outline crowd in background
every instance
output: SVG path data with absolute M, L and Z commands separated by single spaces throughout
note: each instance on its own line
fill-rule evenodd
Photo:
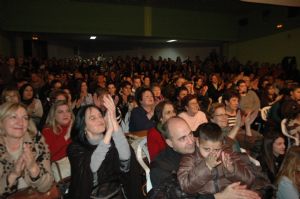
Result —
M 9 194 L 21 188 L 20 184 L 34 186 L 36 181 L 53 181 L 52 176 L 46 176 L 47 170 L 50 174 L 50 163 L 60 161 L 60 164 L 69 164 L 66 176 L 73 172 L 80 173 L 80 177 L 71 177 L 70 191 L 74 198 L 86 198 L 92 191 L 96 171 L 99 183 L 105 187 L 111 177 L 115 178 L 114 190 L 118 192 L 115 198 L 122 198 L 119 188 L 123 181 L 118 179 L 118 173 L 127 172 L 134 167 L 129 163 L 134 155 L 125 138 L 126 132 L 136 136 L 142 131 L 147 131 L 148 148 L 151 162 L 159 153 L 168 147 L 163 127 L 167 120 L 176 115 L 185 120 L 196 138 L 199 126 L 210 121 L 217 124 L 221 129 L 233 151 L 239 153 L 246 149 L 247 154 L 259 161 L 262 169 L 272 184 L 280 188 L 277 194 L 279 198 L 285 198 L 288 185 L 292 185 L 299 198 L 300 182 L 294 176 L 299 175 L 299 165 L 288 160 L 299 161 L 299 148 L 293 146 L 286 155 L 287 149 L 299 142 L 300 128 L 300 75 L 295 58 L 285 57 L 280 64 L 261 63 L 249 61 L 243 65 L 236 59 L 226 60 L 213 50 L 209 56 L 202 60 L 198 57 L 183 60 L 179 57 L 175 60 L 162 58 L 114 57 L 106 58 L 102 56 L 96 58 L 84 59 L 77 57 L 70 59 L 49 59 L 41 60 L 37 58 L 9 57 L 0 59 L 0 78 L 1 106 L 9 111 L 0 110 L 1 136 L 2 147 L 8 143 L 5 133 L 11 132 L 4 127 L 8 112 L 17 112 L 17 117 L 25 118 L 24 126 L 33 125 L 34 133 L 42 135 L 41 140 L 34 140 L 31 146 L 38 146 L 39 142 L 48 147 L 36 151 L 45 151 L 43 159 L 34 161 L 31 152 L 26 152 L 23 159 L 17 158 L 24 153 L 19 151 L 20 145 L 11 145 L 15 155 L 9 162 L 10 167 L 6 167 L 6 163 L 1 163 L 0 178 L 6 173 L 8 181 L 1 184 L 0 194 Z M 281 123 L 282 119 L 287 119 L 286 125 L 290 135 L 297 139 L 287 141 L 287 137 L 282 134 Z M 266 121 L 261 117 L 261 110 L 265 107 L 270 107 Z M 24 168 L 30 171 L 25 178 L 25 182 L 18 181 Z M 91 118 L 98 118 L 101 125 L 94 130 Z M 55 181 L 63 178 L 53 169 Z M 87 184 L 80 190 L 79 180 L 85 180 Z M 39 190 L 49 189 L 49 185 L 40 185 Z M 86 162 L 82 167 L 74 166 L 78 162 Z M 15 162 L 19 160 L 17 172 L 14 168 Z M 31 163 L 25 160 L 26 155 L 31 158 Z M 81 172 L 88 170 L 87 166 L 94 169 L 90 172 Z M 5 150 L 1 151 L 1 162 Z M 97 192 L 104 191 L 99 186 Z M 84 155 L 79 158 L 76 152 Z M 129 187 L 127 194 L 133 192 Z M 9 175 L 10 170 L 14 171 L 13 175 Z M 30 138 L 26 131 L 26 140 Z M 282 164 L 286 166 L 280 170 Z

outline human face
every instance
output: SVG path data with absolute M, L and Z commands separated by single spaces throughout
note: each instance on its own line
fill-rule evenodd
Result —
M 92 139 L 96 137 L 97 137 L 104 132 L 106 127 L 104 118 L 103 117 L 100 111 L 94 107 L 91 107 L 86 110 L 85 116 L 85 120 L 86 130 L 88 137 Z
M 228 123 L 228 116 L 226 114 L 225 108 L 223 107 L 219 107 L 221 108 L 217 108 L 214 113 L 213 118 L 213 122 L 214 122 L 220 126 L 222 128 L 223 128 L 227 127 Z
M 17 103 L 19 102 L 19 98 L 17 93 L 13 91 L 10 91 L 6 93 L 5 98 L 6 102 L 10 102 Z
M 195 115 L 199 110 L 200 109 L 199 104 L 196 98 L 193 99 L 189 101 L 187 106 L 186 107 L 187 112 L 192 115 Z
M 170 118 L 176 115 L 175 109 L 174 109 L 173 105 L 169 104 L 165 104 L 164 108 L 163 109 L 162 115 L 161 122 L 164 123 Z
M 160 87 L 156 86 L 152 88 L 152 91 L 155 97 L 160 97 L 161 95 L 161 91 Z
M 140 102 L 142 106 L 152 106 L 154 104 L 154 100 L 153 95 L 150 91 L 145 91 L 142 95 L 142 100 Z
M 285 142 L 283 138 L 281 137 L 279 137 L 274 141 L 273 146 L 273 153 L 277 158 L 277 156 L 285 154 Z
M 23 94 L 23 98 L 26 100 L 34 98 L 33 97 L 33 90 L 31 86 L 27 86 L 24 90 Z
M 181 90 L 178 97 L 180 101 L 188 94 L 188 91 L 186 90 Z
M 187 123 L 184 121 L 177 119 L 176 123 L 172 124 L 171 126 L 171 123 L 169 129 L 171 138 L 166 140 L 167 144 L 177 152 L 181 154 L 190 154 L 194 152 L 195 148 L 195 144 L 194 140 L 193 133 Z
M 233 97 L 229 99 L 229 103 L 228 101 L 226 101 L 226 105 L 229 106 L 230 109 L 233 110 L 237 110 L 239 105 L 239 98 L 235 97 Z
M 197 145 L 199 148 L 200 154 L 204 157 L 202 158 L 207 158 L 209 154 L 214 153 L 212 154 L 217 154 L 219 155 L 221 151 L 222 147 L 222 142 L 220 141 L 201 140 L 199 141 L 198 139 Z
M 83 92 L 87 92 L 87 86 L 86 82 L 83 82 L 81 85 L 81 91 Z
M 144 78 L 144 85 L 149 87 L 150 85 L 150 78 L 148 77 L 146 78 Z
M 300 101 L 300 88 L 295 89 L 297 90 L 291 91 L 291 95 L 292 99 L 294 99 L 296 101 Z
M 275 88 L 272 86 L 270 86 L 268 90 L 268 94 L 270 95 L 274 95 L 275 93 Z
M 213 84 L 217 84 L 218 83 L 218 79 L 216 75 L 213 75 L 211 78 L 211 80 Z
M 62 86 L 61 82 L 56 82 L 54 85 L 54 90 L 57 90 L 61 88 Z
M 123 86 L 122 91 L 123 95 L 127 96 L 131 95 L 132 87 L 129 85 L 128 85 L 124 87 Z
M 109 84 L 108 87 L 108 91 L 110 94 L 111 95 L 115 95 L 116 91 L 116 88 L 114 84 Z
M 181 87 L 185 81 L 185 79 L 183 78 L 178 78 L 175 84 L 177 88 L 178 87 Z
M 60 105 L 62 106 L 58 106 L 55 112 L 55 119 L 59 125 L 64 126 L 68 126 L 71 121 L 71 112 L 68 106 L 66 105 Z
M 133 80 L 133 87 L 136 89 L 140 87 L 141 87 L 141 79 L 137 79 L 139 78 Z
M 244 76 L 243 79 L 245 82 L 247 87 L 251 86 L 250 85 L 250 77 L 246 76 Z
M 247 90 L 247 86 L 246 83 L 241 83 L 238 87 L 239 93 L 242 94 L 246 94 Z
M 7 137 L 14 138 L 22 138 L 27 130 L 28 126 L 29 118 L 27 111 L 22 107 L 19 107 L 16 111 L 16 112 L 10 114 L 6 117 L 4 119 L 2 123 L 3 128 L 5 133 Z

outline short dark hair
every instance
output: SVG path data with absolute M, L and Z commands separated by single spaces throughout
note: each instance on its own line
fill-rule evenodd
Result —
M 240 84 L 245 83 L 247 83 L 243 80 L 238 80 L 236 84 L 237 87 L 241 86 L 240 85 Z
M 132 88 L 132 84 L 128 81 L 123 81 L 120 86 L 120 88 L 124 88 L 128 86 L 131 86 Z
M 220 141 L 222 142 L 224 140 L 224 136 L 221 129 L 217 124 L 210 122 L 202 124 L 196 129 L 196 132 L 195 132 L 198 136 L 199 140 L 209 141 L 218 142 L 216 141 Z
M 182 105 L 183 107 L 188 106 L 188 104 L 191 100 L 196 99 L 198 103 L 198 100 L 196 95 L 195 95 L 189 94 L 185 96 L 182 100 Z
M 230 101 L 231 98 L 236 98 L 240 99 L 240 97 L 239 93 L 233 90 L 228 90 L 230 91 L 226 91 L 222 96 L 222 102 L 224 103 L 226 101 Z
M 151 89 L 149 88 L 145 88 L 143 87 L 139 89 L 136 91 L 136 101 L 139 106 L 141 106 L 141 103 L 140 102 L 142 99 L 143 94 L 147 91 L 149 91 L 152 95 L 154 99 L 154 95 Z

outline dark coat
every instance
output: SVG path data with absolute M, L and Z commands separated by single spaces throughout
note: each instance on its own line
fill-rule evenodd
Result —
M 109 149 L 100 167 L 97 172 L 97 183 L 93 182 L 94 178 L 93 174 L 90 167 L 91 157 L 93 153 L 97 146 L 89 145 L 84 146 L 78 142 L 74 141 L 69 146 L 67 151 L 68 157 L 70 161 L 71 167 L 71 182 L 69 192 L 69 198 L 76 199 L 87 199 L 91 197 L 92 192 L 99 192 L 103 193 L 107 196 L 111 194 L 120 188 L 120 180 L 121 173 L 120 166 L 121 166 L 117 149 L 112 141 Z M 123 196 L 116 195 L 118 196 L 112 197 L 116 199 L 123 198 Z

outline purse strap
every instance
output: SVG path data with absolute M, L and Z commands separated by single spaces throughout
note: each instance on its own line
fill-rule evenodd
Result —
M 62 176 L 59 164 L 57 164 L 59 163 L 55 161 L 52 163 L 54 163 L 57 169 L 60 180 L 64 179 L 62 177 Z

